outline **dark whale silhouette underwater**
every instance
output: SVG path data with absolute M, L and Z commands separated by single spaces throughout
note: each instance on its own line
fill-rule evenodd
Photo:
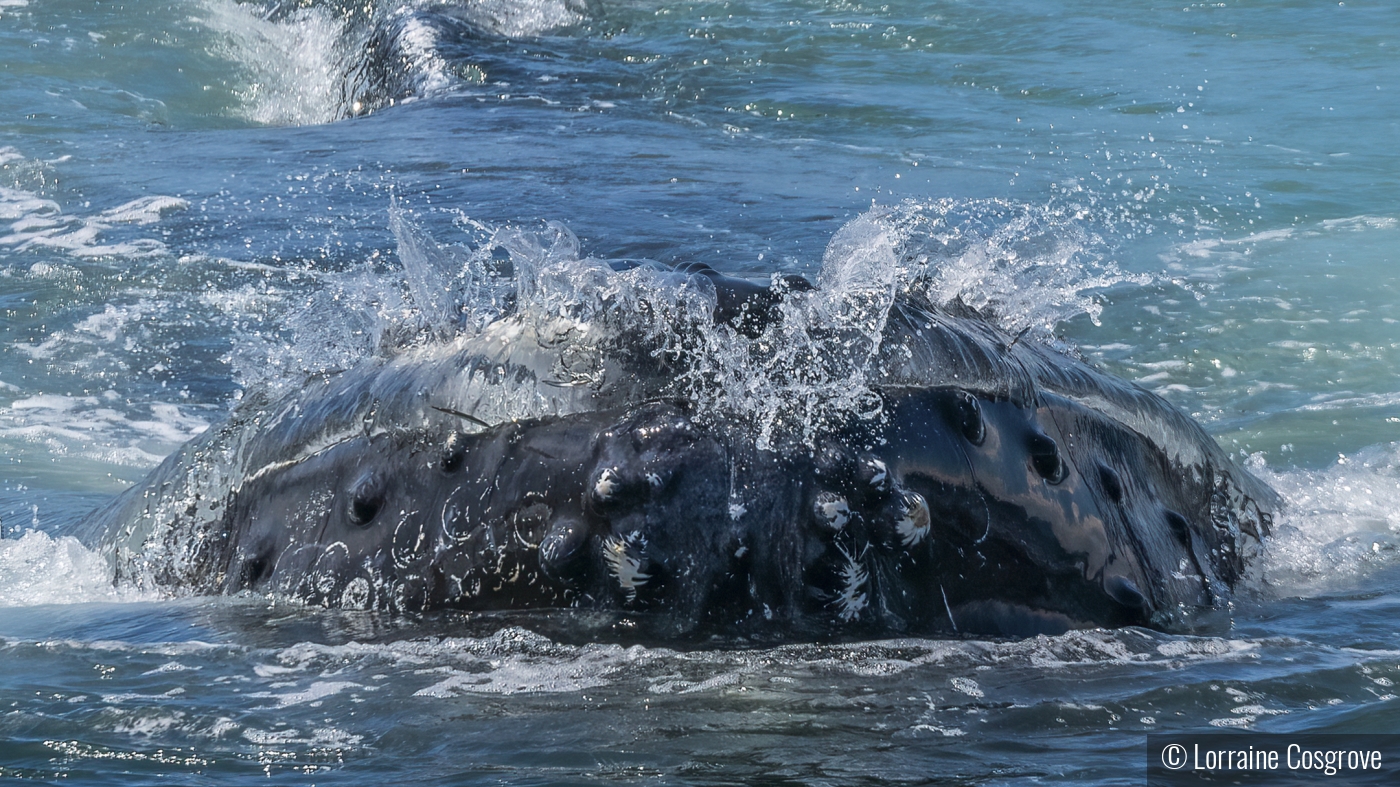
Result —
M 1270 488 L 1235 463 L 1198 424 L 1163 399 L 1041 341 L 1013 335 L 962 302 L 937 303 L 907 275 L 860 287 L 825 269 L 816 287 L 792 276 L 764 285 L 721 275 L 702 265 L 676 267 L 573 259 L 502 271 L 500 249 L 471 259 L 474 310 L 443 301 L 433 265 L 409 266 L 411 292 L 429 318 L 419 340 L 279 397 L 250 393 L 225 422 L 195 439 L 85 524 L 86 535 L 111 553 L 117 581 L 198 594 L 272 593 L 317 605 L 407 612 L 577 610 L 662 639 L 728 635 L 781 639 L 968 634 L 1019 636 L 1101 625 L 1184 630 L 1204 611 L 1222 608 L 1248 573 L 1281 501 Z M 410 233 L 420 259 L 443 251 Z

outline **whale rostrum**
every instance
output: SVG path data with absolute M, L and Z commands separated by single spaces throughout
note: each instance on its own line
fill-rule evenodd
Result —
M 819 430 L 772 430 L 759 440 L 752 422 L 703 405 L 665 383 L 685 364 L 684 353 L 629 352 L 616 336 L 579 371 L 545 322 L 502 318 L 478 333 L 376 359 L 274 401 L 251 394 L 226 421 L 187 445 L 88 523 L 87 531 L 111 552 L 116 580 L 199 594 L 272 593 L 317 605 L 398 611 L 579 609 L 647 622 L 651 632 L 677 637 L 722 633 L 799 639 L 906 634 L 1025 635 L 1094 626 L 1188 627 L 1201 610 L 1221 609 L 1247 575 L 1280 503 L 1275 493 L 1231 459 L 1196 423 L 1159 397 L 1043 344 L 1010 335 L 984 316 L 957 303 L 939 305 L 908 291 L 897 296 L 881 326 L 867 412 L 827 420 Z M 796 278 L 770 289 L 693 266 L 666 274 L 713 290 L 714 320 L 734 337 L 762 335 L 784 319 L 780 303 L 816 292 Z

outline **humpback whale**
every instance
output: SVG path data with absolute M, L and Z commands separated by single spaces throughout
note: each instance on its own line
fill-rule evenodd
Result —
M 535 82 L 536 75 L 523 74 L 499 53 L 512 40 L 529 39 L 567 29 L 590 17 L 586 2 L 579 0 L 545 0 L 533 3 L 502 2 L 498 0 L 408 0 L 378 3 L 354 2 L 350 0 L 271 0 L 262 10 L 263 19 L 281 23 L 315 13 L 333 22 L 338 32 L 327 67 L 335 85 L 334 106 L 330 120 L 361 116 L 401 103 L 450 93 L 488 80 L 495 82 Z
M 250 393 L 224 422 L 192 441 L 86 523 L 87 536 L 110 552 L 116 581 L 200 594 L 269 593 L 315 605 L 358 609 L 508 611 L 568 609 L 600 614 L 670 639 L 723 634 L 790 639 L 900 635 L 1027 635 L 1100 625 L 1187 629 L 1202 611 L 1222 608 L 1248 574 L 1280 502 L 1277 494 L 1231 459 L 1196 422 L 1161 398 L 1050 345 L 1012 334 L 961 301 L 938 303 L 907 282 L 833 298 L 838 279 L 775 278 L 771 286 L 721 275 L 704 265 L 674 267 L 571 260 L 568 281 L 592 300 L 563 298 L 558 270 L 515 271 L 496 311 L 473 316 L 479 327 L 438 336 L 315 380 L 286 396 Z M 788 399 L 764 411 L 723 405 L 757 384 L 733 369 L 782 358 Z M 831 367 L 805 389 L 793 381 L 822 363 Z M 812 408 L 793 414 L 825 394 L 841 406 Z M 726 367 L 713 359 L 739 350 L 743 359 Z M 811 344 L 794 349 L 799 326 Z

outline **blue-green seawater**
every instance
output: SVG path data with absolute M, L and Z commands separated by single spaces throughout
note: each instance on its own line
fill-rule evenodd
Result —
M 229 0 L 0 0 L 0 633 L 0 775 L 84 784 L 629 784 L 1142 783 L 1145 735 L 1180 730 L 1400 732 L 1400 215 L 1400 6 L 1383 0 L 1210 2 L 732 0 L 728 2 L 502 0 L 239 3 Z M 732 274 L 815 273 L 835 231 L 873 206 L 903 206 L 979 238 L 946 263 L 966 298 L 1053 329 L 1086 357 L 1182 406 L 1289 499 L 1257 587 L 1241 595 L 1220 631 L 1198 638 L 1124 629 L 1009 642 L 913 640 L 744 651 L 562 644 L 513 626 L 311 610 L 274 599 L 170 599 L 109 586 L 104 561 L 63 533 L 229 409 L 244 390 L 350 362 L 364 347 L 333 316 L 398 297 L 399 267 L 387 212 L 395 200 L 442 242 L 469 242 L 490 227 L 561 222 L 597 257 L 706 262 Z M 378 28 L 397 43 L 378 63 L 391 85 L 371 90 L 361 78 Z

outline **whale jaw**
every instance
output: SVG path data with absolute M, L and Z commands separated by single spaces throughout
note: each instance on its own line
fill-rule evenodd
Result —
M 1020 636 L 1094 626 L 1185 627 L 1193 611 L 1221 606 L 1268 521 L 1253 500 L 1228 501 L 1232 468 L 1198 468 L 1198 479 L 1184 478 L 1152 444 L 1093 410 L 1049 394 L 1034 408 L 949 388 L 884 390 L 884 416 L 825 436 L 816 447 L 795 444 L 760 451 L 738 429 L 702 422 L 683 403 L 653 402 L 636 407 L 511 423 L 471 433 L 444 427 L 356 436 L 245 481 L 221 516 L 222 549 L 193 584 L 195 592 L 280 594 L 321 606 L 418 612 L 435 609 L 482 611 L 566 609 L 602 612 L 662 638 L 731 634 L 781 639 L 906 634 L 981 634 Z

